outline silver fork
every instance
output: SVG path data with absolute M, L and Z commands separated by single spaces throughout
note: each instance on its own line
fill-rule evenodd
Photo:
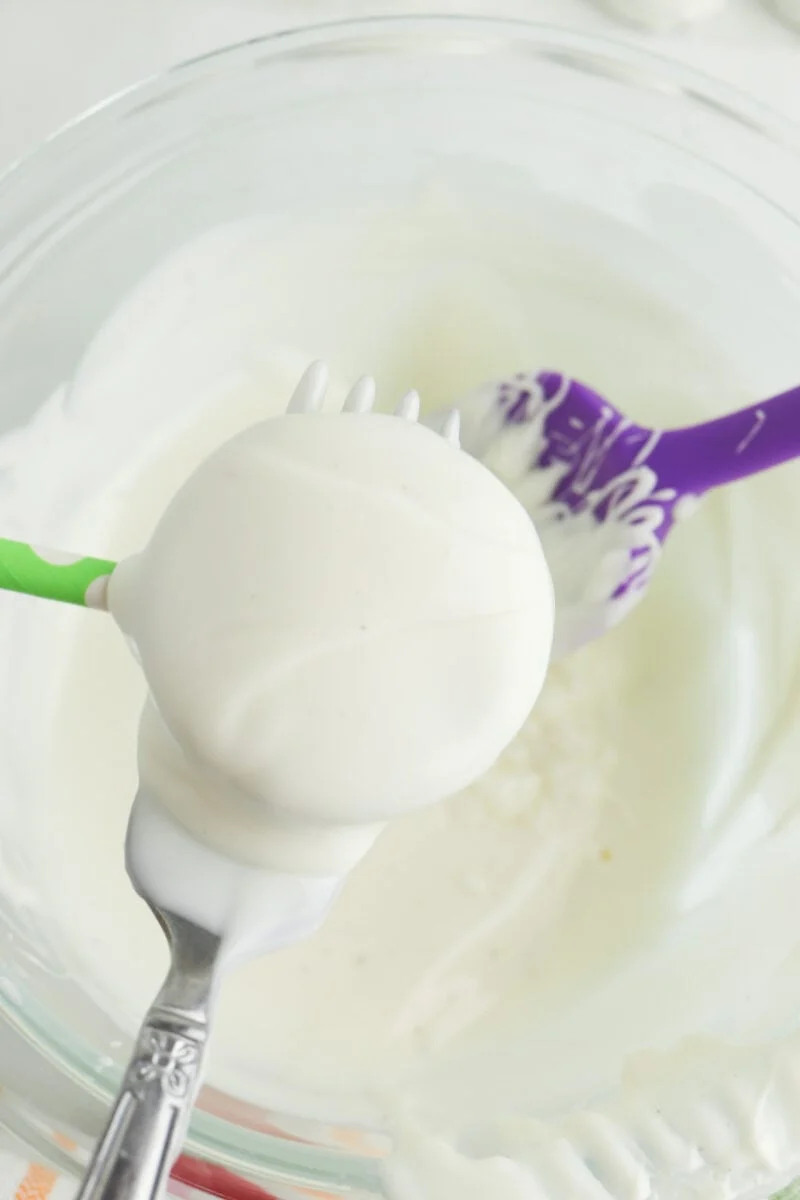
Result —
M 151 1200 L 159 1195 L 187 1130 L 190 1114 L 201 1084 L 215 996 L 222 971 L 232 961 L 232 946 L 219 934 L 192 921 L 154 897 L 160 874 L 170 870 L 169 819 L 163 820 L 157 865 L 149 862 L 143 831 L 152 820 L 154 803 L 140 793 L 134 804 L 126 838 L 126 867 L 133 886 L 149 906 L 167 937 L 172 958 L 166 980 L 144 1019 L 112 1111 L 78 1192 L 78 1200 Z M 315 363 L 305 372 L 287 408 L 288 413 L 316 413 L 323 407 L 328 375 L 323 363 Z M 375 382 L 364 376 L 349 392 L 342 410 L 348 413 L 371 413 L 375 398 Z M 215 858 L 214 871 L 218 873 L 220 855 L 196 843 L 190 885 L 201 895 L 209 877 L 209 861 Z M 322 883 L 320 903 L 294 916 L 293 937 L 306 935 L 314 927 L 318 908 L 326 908 L 331 899 Z M 231 899 L 252 871 L 229 860 L 226 866 L 226 910 L 233 908 Z M 448 411 L 436 418 L 436 431 L 457 448 L 459 444 L 459 413 Z M 416 422 L 419 415 L 419 396 L 410 391 L 396 406 L 395 416 Z
M 158 1196 L 181 1145 L 201 1082 L 223 938 L 156 902 L 134 868 L 135 855 L 130 852 L 139 802 L 138 798 L 129 825 L 126 865 L 134 887 L 149 906 L 167 937 L 171 958 L 166 980 L 144 1019 L 114 1105 L 78 1193 L 79 1200 L 146 1200 Z

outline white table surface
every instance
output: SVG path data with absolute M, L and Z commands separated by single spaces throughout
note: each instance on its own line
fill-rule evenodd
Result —
M 0 170 L 62 123 L 108 95 L 165 66 L 225 44 L 282 28 L 344 15 L 422 11 L 486 13 L 513 16 L 632 37 L 739 86 L 800 121 L 800 33 L 781 24 L 771 13 L 768 0 L 729 0 L 728 10 L 702 25 L 660 37 L 634 34 L 603 14 L 591 0 L 0 0 Z

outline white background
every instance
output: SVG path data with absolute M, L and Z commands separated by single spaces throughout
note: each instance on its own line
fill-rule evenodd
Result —
M 454 11 L 516 16 L 634 38 L 737 85 L 800 120 L 800 34 L 781 24 L 771 13 L 768 0 L 730 0 L 726 11 L 705 24 L 658 38 L 632 33 L 603 14 L 590 0 L 209 0 L 0 0 L 0 169 L 30 149 L 55 128 L 109 94 L 175 62 L 232 42 L 290 26 L 344 15 L 409 11 Z

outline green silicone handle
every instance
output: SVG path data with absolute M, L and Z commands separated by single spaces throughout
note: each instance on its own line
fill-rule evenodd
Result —
M 0 588 L 81 606 L 103 609 L 107 608 L 106 584 L 117 563 L 105 559 L 82 557 L 32 546 L 26 543 L 0 538 Z

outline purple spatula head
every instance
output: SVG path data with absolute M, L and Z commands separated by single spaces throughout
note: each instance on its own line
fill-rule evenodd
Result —
M 685 429 L 658 431 L 635 424 L 594 390 L 559 373 L 527 371 L 483 386 L 457 402 L 462 421 L 461 445 L 499 475 L 526 506 L 538 529 L 554 581 L 557 613 L 554 654 L 561 655 L 600 635 L 624 617 L 643 596 L 659 560 L 665 540 L 676 522 L 694 510 L 700 497 L 711 488 L 740 479 L 800 455 L 800 388 L 724 417 Z

